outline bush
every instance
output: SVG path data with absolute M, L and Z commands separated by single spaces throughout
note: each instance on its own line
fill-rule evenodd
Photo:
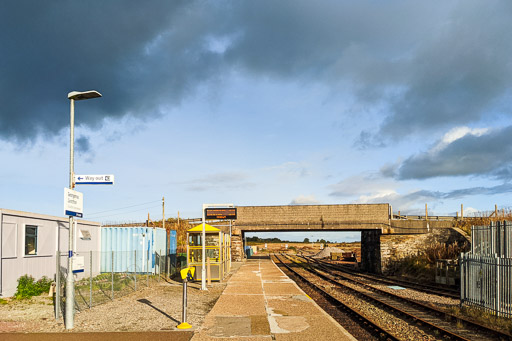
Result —
M 18 278 L 18 283 L 17 290 L 14 296 L 17 299 L 25 299 L 30 298 L 34 296 L 38 296 L 45 292 L 49 291 L 52 281 L 48 277 L 44 276 L 37 281 L 30 275 L 25 275 Z
M 466 243 L 461 245 L 457 243 L 450 244 L 432 243 L 422 252 L 416 255 L 410 255 L 406 257 L 398 259 L 394 259 L 390 262 L 386 271 L 387 274 L 398 276 L 405 276 L 417 279 L 418 280 L 435 281 L 436 261 L 440 259 L 457 259 L 461 252 L 466 252 L 469 246 Z

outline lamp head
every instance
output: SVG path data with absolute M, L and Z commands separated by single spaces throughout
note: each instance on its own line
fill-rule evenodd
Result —
M 80 91 L 73 91 L 69 93 L 68 94 L 68 99 L 78 100 L 82 100 L 100 97 L 102 97 L 102 95 L 98 92 L 94 90 L 90 90 L 92 91 L 78 92 Z

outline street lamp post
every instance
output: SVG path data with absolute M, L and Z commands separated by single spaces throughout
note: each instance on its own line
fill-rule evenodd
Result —
M 72 270 L 73 252 L 73 216 L 69 216 L 69 232 L 68 255 L 68 264 L 66 286 L 66 299 L 65 322 L 65 329 L 72 329 L 74 322 L 74 279 Z M 70 99 L 70 175 L 69 188 L 74 189 L 74 100 L 82 100 L 96 98 L 102 95 L 98 92 L 93 90 L 83 92 L 73 91 L 68 94 L 68 99 Z

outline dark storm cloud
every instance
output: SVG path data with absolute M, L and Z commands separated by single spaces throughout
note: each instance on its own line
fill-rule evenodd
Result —
M 393 166 L 381 168 L 381 173 L 385 176 L 393 175 L 398 179 L 422 179 L 445 176 L 483 175 L 508 180 L 512 179 L 512 146 L 510 142 L 512 134 L 512 126 L 490 131 L 481 135 L 467 134 L 443 147 L 438 148 L 409 157 L 398 167 Z
M 168 62 L 172 51 L 156 56 L 148 52 L 151 48 L 151 44 L 169 29 L 170 23 L 178 21 L 183 8 L 181 1 L 155 1 L 143 6 L 137 1 L 84 2 L 80 1 L 23 1 L 1 2 L 0 7 L 0 63 L 2 74 L 0 81 L 0 92 L 2 96 L 0 116 L 0 137 L 21 140 L 30 140 L 38 134 L 52 135 L 69 125 L 69 103 L 67 96 L 68 91 L 96 89 L 103 93 L 104 98 L 76 103 L 76 125 L 85 124 L 92 126 L 101 126 L 103 118 L 130 115 L 156 115 L 164 97 L 171 102 L 179 100 L 187 83 L 176 85 L 187 70 L 169 64 L 169 71 L 163 72 L 162 62 Z M 176 57 L 183 58 L 182 50 Z
M 232 70 L 305 83 L 312 81 L 328 84 L 334 92 L 349 88 L 360 101 L 367 103 L 386 103 L 389 110 L 377 135 L 393 138 L 469 121 L 477 121 L 496 108 L 510 90 L 512 42 L 508 35 L 512 30 L 512 2 L 487 2 L 467 1 L 431 4 L 396 1 L 383 3 L 372 1 L 265 1 L 249 2 L 193 1 L 149 1 L 141 5 L 139 1 L 115 0 L 104 2 L 20 0 L 0 3 L 0 66 L 3 74 L 0 80 L 0 138 L 28 140 L 38 134 L 52 135 L 68 125 L 66 94 L 72 90 L 98 89 L 105 98 L 82 102 L 78 109 L 88 114 L 77 115 L 77 124 L 102 125 L 102 119 L 132 115 L 143 118 L 152 117 L 181 102 L 201 85 L 210 83 L 218 87 L 224 76 Z M 373 140 L 367 132 L 361 145 Z
M 75 139 L 74 144 L 75 142 L 75 148 L 78 153 L 86 154 L 86 153 L 90 151 L 91 148 L 89 139 L 87 137 L 83 136 L 80 137 Z

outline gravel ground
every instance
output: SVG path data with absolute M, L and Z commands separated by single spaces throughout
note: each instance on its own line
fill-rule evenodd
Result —
M 181 321 L 182 313 L 182 301 L 183 287 L 181 283 L 172 281 L 163 281 L 149 288 L 145 288 L 113 301 L 80 312 L 75 314 L 74 328 L 70 331 L 66 331 L 62 318 L 55 321 L 53 304 L 50 298 L 42 296 L 23 301 L 8 301 L 0 306 L 0 332 L 97 332 L 174 330 Z M 200 327 L 204 318 L 216 302 L 226 286 L 226 279 L 223 283 L 213 282 L 207 291 L 200 290 L 200 283 L 188 283 L 188 298 L 187 321 L 195 329 Z M 240 267 L 241 263 L 233 263 L 231 274 Z

